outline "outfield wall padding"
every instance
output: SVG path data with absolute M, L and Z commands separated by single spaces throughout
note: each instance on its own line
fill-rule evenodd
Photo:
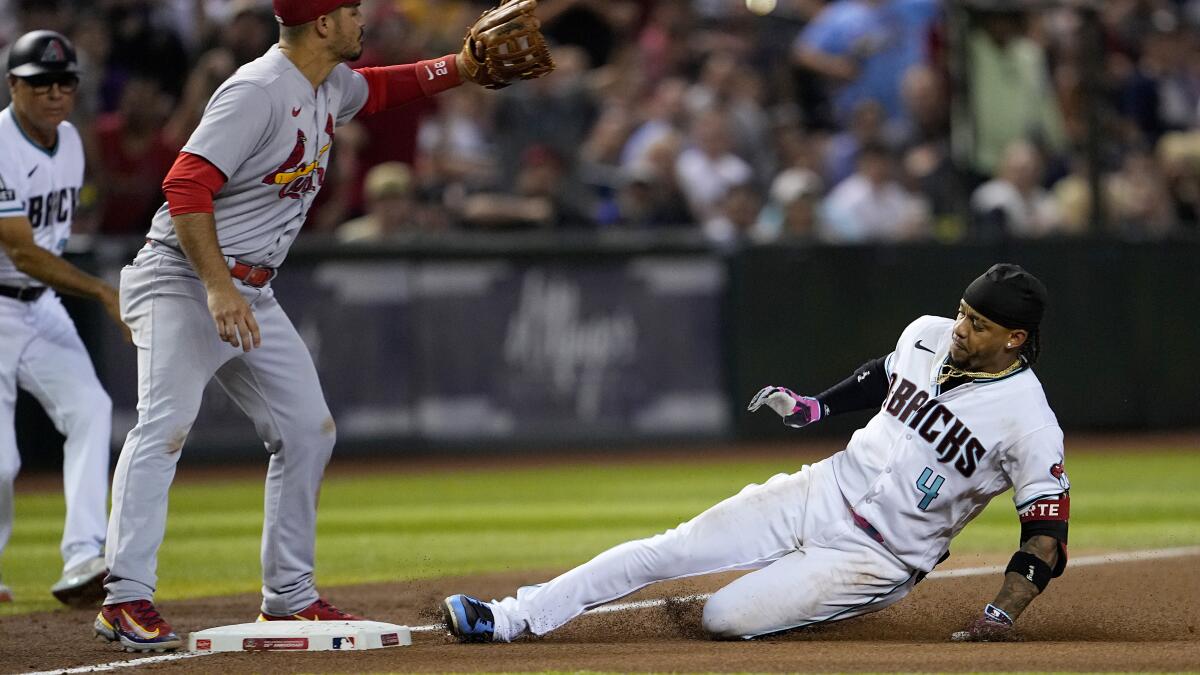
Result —
M 775 245 L 716 251 L 690 236 L 556 237 L 518 235 L 342 249 L 317 240 L 301 241 L 274 284 L 277 295 L 312 351 L 339 429 L 339 452 L 624 445 L 681 439 L 782 438 L 794 433 L 769 414 L 747 415 L 743 405 L 759 387 L 774 383 L 812 394 L 841 379 L 864 361 L 890 352 L 905 325 L 920 314 L 952 315 L 965 285 L 995 261 L 1017 262 L 1042 277 L 1052 301 L 1043 326 L 1043 356 L 1036 369 L 1062 425 L 1069 430 L 1134 431 L 1200 427 L 1200 317 L 1199 242 L 1123 243 L 1103 241 L 1014 242 L 976 247 L 927 245 L 836 247 Z M 93 303 L 67 300 L 114 403 L 114 449 L 135 420 L 136 357 Z M 189 456 L 262 458 L 250 424 L 213 383 L 188 443 Z M 61 440 L 27 396 L 19 406 L 18 431 L 26 466 L 54 463 Z M 73 260 L 114 281 L 138 245 L 111 242 Z M 864 422 L 866 412 L 827 420 L 804 434 L 843 435 Z

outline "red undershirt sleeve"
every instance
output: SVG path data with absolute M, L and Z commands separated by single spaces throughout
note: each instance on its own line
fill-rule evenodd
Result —
M 365 67 L 354 70 L 367 80 L 369 94 L 366 102 L 355 117 L 360 117 L 400 106 L 418 99 L 431 96 L 461 84 L 455 54 L 440 58 L 421 61 L 417 63 L 382 67 Z
M 214 211 L 213 201 L 216 194 L 227 181 L 226 177 L 217 167 L 201 156 L 185 152 L 180 152 L 174 164 L 164 180 L 162 187 L 172 216 L 190 213 L 210 213 Z

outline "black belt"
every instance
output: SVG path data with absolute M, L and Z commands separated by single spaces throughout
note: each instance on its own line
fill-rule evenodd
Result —
M 4 296 L 26 302 L 32 302 L 37 300 L 48 288 L 44 286 L 13 287 L 0 285 L 0 296 Z

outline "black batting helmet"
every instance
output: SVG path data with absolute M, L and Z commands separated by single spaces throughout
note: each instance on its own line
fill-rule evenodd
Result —
M 8 55 L 8 74 L 18 77 L 28 77 L 45 74 L 68 73 L 79 73 L 74 47 L 68 39 L 59 33 L 48 30 L 37 30 L 22 35 L 12 45 Z

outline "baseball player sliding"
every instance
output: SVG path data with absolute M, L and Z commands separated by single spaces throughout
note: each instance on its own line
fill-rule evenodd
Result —
M 271 284 L 324 180 L 338 124 L 442 91 L 466 80 L 497 89 L 512 79 L 537 77 L 553 68 L 529 0 L 508 4 L 485 13 L 469 31 L 461 53 L 411 64 L 353 70 L 344 64 L 361 55 L 365 25 L 356 0 L 274 0 L 274 10 L 281 27 L 280 42 L 258 59 L 242 67 L 214 93 L 199 124 L 163 184 L 167 201 L 154 216 L 146 245 L 121 275 L 121 310 L 138 350 L 139 421 L 127 438 L 114 475 L 107 555 L 106 601 L 94 624 L 97 634 L 134 652 L 179 648 L 180 639 L 151 603 L 156 583 L 156 555 L 164 534 L 169 488 L 181 450 L 198 411 L 204 386 L 214 377 L 252 419 L 270 457 L 266 483 L 261 558 L 263 582 L 260 620 L 308 620 L 355 619 L 320 598 L 313 579 L 317 498 L 325 466 L 334 447 L 335 427 L 307 348 L 275 298 Z
M 62 541 L 63 577 L 50 588 L 55 597 L 66 604 L 95 606 L 103 597 L 105 524 L 111 426 L 111 402 L 97 378 L 86 349 L 55 291 L 97 299 L 128 336 L 128 330 L 120 323 L 117 291 L 110 284 L 83 272 L 60 257 L 68 240 L 84 172 L 84 155 L 79 133 L 66 119 L 71 114 L 79 80 L 74 48 L 62 34 L 44 30 L 26 33 L 14 42 L 8 54 L 7 81 L 12 93 L 12 104 L 0 113 L 0 277 L 0 553 L 13 530 L 13 481 L 21 464 L 13 425 L 17 386 L 33 394 L 65 437 L 63 466 L 66 519 Z M 12 599 L 8 587 L 0 583 L 0 603 Z
M 1012 556 L 999 593 L 968 628 L 951 636 L 955 640 L 1002 640 L 1025 608 L 1065 568 L 1070 485 L 1063 470 L 1063 436 L 1032 367 L 1040 352 L 1039 328 L 1047 295 L 1043 284 L 1018 266 L 1000 263 L 972 282 L 963 293 L 956 320 L 925 315 L 907 326 L 889 355 L 868 362 L 843 382 L 812 398 L 778 387 L 765 387 L 749 403 L 751 412 L 766 404 L 793 427 L 802 427 L 828 416 L 866 409 L 879 409 L 843 450 L 794 474 L 778 474 L 762 485 L 753 484 L 683 524 L 656 536 L 619 545 L 547 583 L 520 588 L 515 596 L 487 603 L 463 594 L 446 597 L 442 607 L 448 630 L 463 641 L 510 641 L 528 633 L 541 636 L 588 610 L 657 581 L 739 569 L 755 569 L 713 594 L 702 611 L 704 628 L 716 638 L 746 639 L 877 611 L 898 602 L 947 555 L 951 539 L 996 496 L 1011 488 L 1021 524 L 1020 550 Z

